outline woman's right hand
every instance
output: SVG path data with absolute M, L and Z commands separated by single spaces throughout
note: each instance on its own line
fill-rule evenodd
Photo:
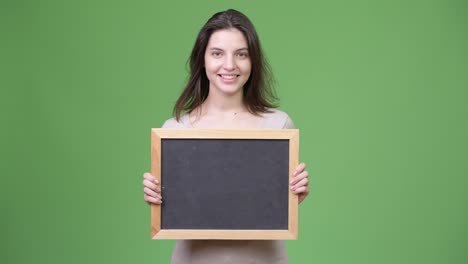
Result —
M 144 173 L 143 177 L 144 177 L 143 183 L 144 187 L 144 199 L 149 205 L 154 204 L 158 205 L 162 203 L 162 198 L 160 193 L 161 191 L 159 184 L 159 182 L 154 176 L 149 173 Z

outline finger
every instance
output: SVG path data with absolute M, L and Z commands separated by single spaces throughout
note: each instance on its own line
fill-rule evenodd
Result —
M 149 196 L 157 198 L 162 199 L 162 196 L 154 191 L 146 187 L 144 189 L 144 193 Z
M 144 198 L 147 203 L 150 204 L 161 204 L 162 202 L 162 200 L 161 199 L 152 197 L 145 194 Z
M 155 179 L 157 178 L 149 173 L 145 173 L 144 175 L 144 179 L 146 179 L 157 184 L 159 183 L 158 179 Z
M 155 178 L 157 177 L 155 177 L 149 173 L 144 173 L 144 179 L 146 179 L 157 184 L 160 182 Z
M 307 186 L 304 186 L 300 187 L 295 190 L 294 191 L 295 194 L 303 194 L 307 195 L 308 193 L 308 188 Z
M 293 185 L 295 184 L 301 180 L 308 177 L 309 175 L 309 173 L 307 171 L 303 171 L 303 172 L 293 178 L 290 183 Z
M 156 192 L 160 192 L 161 191 L 159 186 L 150 181 L 145 179 L 143 182 L 143 184 L 146 188 L 147 187 Z
M 305 163 L 300 163 L 296 168 L 294 172 L 294 175 L 296 175 L 300 173 L 305 170 L 306 166 Z
M 295 190 L 303 186 L 307 186 L 308 184 L 308 180 L 309 179 L 305 178 L 303 179 L 297 183 L 298 184 L 293 185 L 291 189 L 294 190 Z

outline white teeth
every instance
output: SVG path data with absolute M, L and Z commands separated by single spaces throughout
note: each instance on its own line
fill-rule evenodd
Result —
M 237 77 L 237 75 L 219 75 L 224 79 L 229 79 L 229 80 L 233 79 Z

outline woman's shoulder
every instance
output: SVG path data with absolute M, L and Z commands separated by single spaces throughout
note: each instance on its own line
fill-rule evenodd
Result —
M 166 120 L 163 125 L 162 128 L 172 128 L 174 129 L 187 128 L 186 120 L 187 116 L 188 115 L 183 115 L 178 120 L 174 117 Z
M 291 118 L 290 117 L 287 113 L 278 109 L 271 108 L 267 110 L 269 111 L 268 112 L 262 113 L 263 119 L 264 117 L 263 125 L 265 128 L 278 129 L 291 129 L 295 128 Z

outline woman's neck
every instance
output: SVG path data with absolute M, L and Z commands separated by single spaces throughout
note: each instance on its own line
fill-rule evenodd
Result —
M 219 94 L 210 91 L 209 95 L 201 106 L 202 115 L 207 113 L 212 114 L 235 114 L 247 111 L 246 105 L 244 105 L 242 93 L 238 93 L 231 95 Z

